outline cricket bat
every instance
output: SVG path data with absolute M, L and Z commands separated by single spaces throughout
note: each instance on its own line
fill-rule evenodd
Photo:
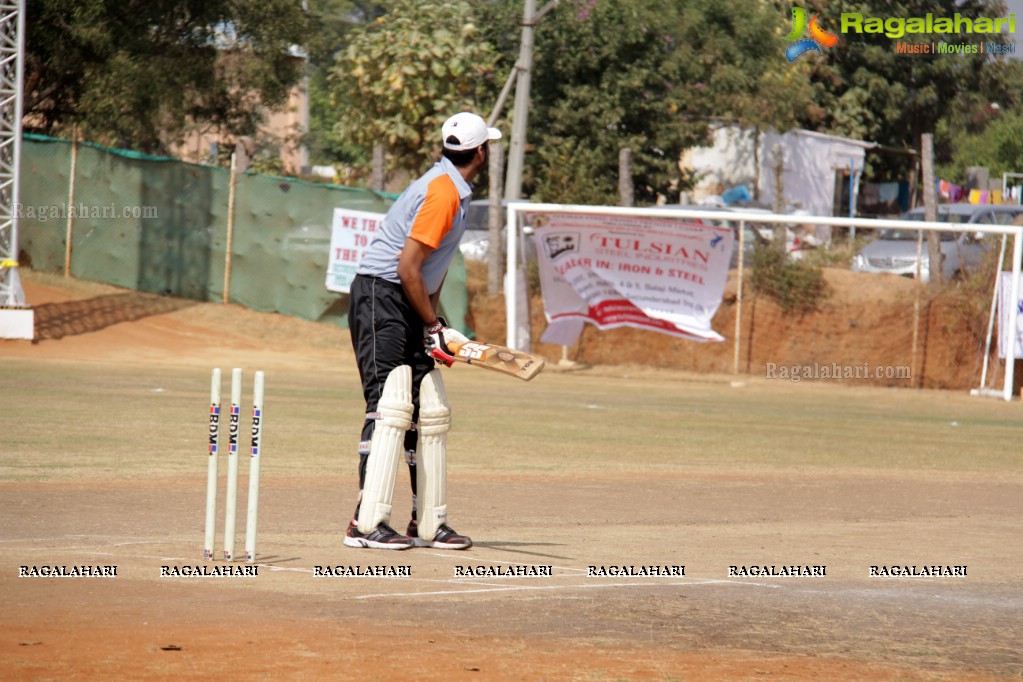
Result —
M 486 368 L 529 381 L 542 371 L 546 362 L 541 358 L 524 352 L 497 345 L 474 342 L 466 343 L 447 343 L 448 348 L 453 352 L 455 360 L 472 365 Z

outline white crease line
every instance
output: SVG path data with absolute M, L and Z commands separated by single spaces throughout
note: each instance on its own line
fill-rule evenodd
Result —
M 115 557 L 121 559 L 153 559 L 166 562 L 185 562 L 192 563 L 189 559 L 181 557 L 155 556 L 153 555 L 143 555 L 131 553 L 124 553 L 104 552 L 92 550 L 87 550 L 75 548 L 63 548 L 60 550 L 39 550 L 42 551 L 52 551 L 50 552 L 75 550 L 77 555 L 93 556 Z M 60 563 L 67 563 L 65 560 Z
M 562 585 L 522 586 L 496 586 L 486 589 L 464 590 L 448 590 L 412 593 L 384 593 L 356 596 L 352 599 L 366 599 L 458 595 L 513 591 L 585 589 L 595 589 L 625 587 L 682 587 L 724 583 L 731 583 L 732 581 L 712 580 L 698 580 L 682 582 L 638 582 Z M 752 586 L 777 587 L 753 583 L 733 583 Z
M 31 543 L 36 544 L 34 543 L 52 542 L 56 540 L 80 538 L 90 537 L 83 535 L 67 535 L 58 537 L 50 536 L 42 538 L 17 538 L 0 540 L 3 543 L 13 543 L 18 542 Z
M 420 554 L 429 554 L 433 556 L 459 560 L 474 561 L 478 563 L 514 565 L 549 565 L 547 564 L 524 564 L 523 562 L 505 561 L 494 559 L 485 559 L 472 556 L 463 555 L 459 556 L 448 553 L 428 552 L 430 553 L 423 552 Z M 582 569 L 574 567 L 568 567 L 551 565 L 553 569 L 569 571 L 585 572 L 588 569 Z
M 168 544 L 167 541 L 132 541 L 130 542 L 98 542 L 87 546 L 75 545 L 69 546 L 65 545 L 59 546 L 28 546 L 21 548 L 16 548 L 16 551 L 37 552 L 55 552 L 78 551 L 84 552 L 93 551 L 97 545 L 103 545 L 113 547 L 123 547 L 149 545 Z M 33 543 L 38 541 L 32 540 L 18 540 L 17 542 Z M 53 541 L 55 538 L 45 538 L 45 541 Z

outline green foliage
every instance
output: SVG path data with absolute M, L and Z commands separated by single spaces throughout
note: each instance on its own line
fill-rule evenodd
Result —
M 1023 110 L 1018 109 L 997 116 L 981 131 L 975 133 L 963 132 L 952 137 L 952 146 L 956 153 L 952 161 L 939 167 L 941 177 L 965 184 L 968 166 L 988 166 L 992 178 L 1000 178 L 1003 172 L 1023 172 Z
M 309 23 L 293 0 L 251 0 L 241 3 L 224 0 L 179 2 L 170 0 L 112 2 L 100 0 L 34 0 L 27 4 L 25 113 L 41 132 L 54 133 L 71 123 L 79 123 L 84 137 L 100 142 L 157 154 L 191 122 L 215 124 L 234 135 L 253 134 L 265 109 L 286 104 L 289 89 L 301 75 L 302 60 L 289 56 L 289 47 L 302 41 Z
M 335 128 L 338 118 L 338 112 L 331 99 L 328 78 L 335 68 L 337 57 L 351 38 L 354 31 L 371 23 L 386 12 L 386 8 L 380 3 L 357 0 L 309 0 L 309 6 L 313 26 L 305 44 L 309 58 L 309 129 L 303 140 L 308 149 L 311 165 L 343 164 L 368 174 L 371 156 L 369 150 L 362 149 Z
M 777 249 L 758 245 L 754 252 L 751 279 L 751 285 L 756 292 L 774 299 L 785 312 L 804 314 L 814 311 L 829 294 L 820 264 L 809 261 L 787 259 L 784 253 Z
M 354 30 L 329 79 L 332 102 L 338 117 L 335 132 L 365 150 L 382 143 L 399 167 L 417 173 L 435 160 L 440 146 L 439 128 L 445 119 L 461 110 L 481 110 L 481 104 L 490 99 L 494 90 L 494 72 L 497 56 L 473 23 L 471 8 L 465 0 L 398 0 L 392 4 L 388 12 L 367 27 Z
M 632 148 L 637 202 L 650 204 L 662 195 L 672 202 L 691 180 L 680 173 L 678 159 L 684 149 L 707 142 L 707 123 L 722 121 L 757 129 L 802 127 L 874 141 L 893 148 L 917 149 L 922 132 L 935 132 L 937 161 L 948 163 L 962 155 L 960 166 L 975 165 L 975 141 L 966 134 L 980 134 L 994 119 L 990 103 L 997 100 L 1005 114 L 1016 109 L 1023 98 L 1023 66 L 1013 60 L 995 60 L 973 55 L 942 55 L 940 59 L 917 59 L 895 54 L 893 39 L 877 34 L 844 34 L 838 47 L 788 64 L 783 56 L 792 3 L 787 0 L 686 0 L 563 0 L 536 24 L 524 194 L 540 200 L 594 204 L 618 203 L 618 150 Z M 395 97 L 386 84 L 408 63 L 425 70 L 419 56 L 430 52 L 418 42 L 436 27 L 459 27 L 464 20 L 447 15 L 425 26 L 419 17 L 433 14 L 434 4 L 411 11 L 407 0 L 397 6 L 382 25 L 371 21 L 377 42 L 363 59 L 373 93 L 352 96 L 334 83 L 332 102 L 322 108 L 328 116 L 353 117 L 322 138 L 329 153 L 366 160 L 370 142 L 386 140 L 392 153 L 407 159 L 422 151 L 434 127 L 420 124 L 430 106 L 417 107 L 434 93 L 440 102 L 450 102 L 451 83 L 419 72 L 407 77 L 416 79 L 416 91 Z M 480 30 L 466 45 L 483 42 L 493 51 L 487 63 L 497 68 L 474 92 L 476 102 L 490 106 L 518 56 L 522 0 L 462 0 L 458 5 Z M 824 28 L 837 31 L 840 12 L 861 12 L 870 16 L 945 16 L 953 10 L 920 0 L 851 0 L 838 9 L 826 2 L 810 1 L 805 8 L 820 12 Z M 905 155 L 869 155 L 870 178 L 879 180 L 904 178 L 911 167 Z M 1004 11 L 996 0 L 961 1 L 956 10 L 969 17 L 999 15 Z M 379 110 L 367 102 L 385 102 Z
M 947 163 L 956 152 L 951 137 L 965 129 L 975 131 L 982 126 L 990 102 L 1020 101 L 1012 92 L 1020 90 L 1003 61 L 984 54 L 941 54 L 918 58 L 895 53 L 895 42 L 941 42 L 976 44 L 977 36 L 908 34 L 896 40 L 883 34 L 851 33 L 841 34 L 840 44 L 821 55 L 800 59 L 812 67 L 815 107 L 804 117 L 803 126 L 878 143 L 883 146 L 904 149 L 919 149 L 921 134 L 935 133 L 935 160 Z M 842 3 L 840 8 L 820 0 L 808 3 L 807 12 L 820 11 L 823 27 L 837 33 L 840 14 L 856 12 L 875 17 L 922 17 L 929 12 L 936 17 L 950 17 L 954 11 L 968 18 L 1005 16 L 1005 9 L 1000 0 L 972 0 L 943 4 L 925 0 L 853 0 Z M 896 155 L 871 155 L 869 171 L 875 180 L 898 179 L 909 173 L 907 159 Z M 1006 40 L 990 35 L 989 40 Z
M 680 173 L 678 162 L 682 150 L 706 141 L 707 121 L 722 119 L 748 125 L 787 127 L 794 123 L 799 97 L 809 100 L 810 91 L 803 78 L 790 79 L 783 68 L 782 43 L 775 30 L 784 17 L 757 0 L 736 0 L 726 6 L 712 0 L 691 0 L 683 4 L 673 0 L 564 0 L 536 25 L 529 122 L 528 154 L 524 195 L 548 201 L 594 204 L 618 203 L 618 150 L 627 147 L 633 151 L 633 179 L 638 203 L 653 203 L 661 195 L 673 200 L 692 181 Z M 487 37 L 512 63 L 517 56 L 521 0 L 476 0 Z
M 542 199 L 570 203 L 615 204 L 618 199 L 618 149 L 629 146 L 633 152 L 636 193 L 647 201 L 678 181 L 677 158 L 687 141 L 692 142 L 701 127 L 681 122 L 682 102 L 678 92 L 690 77 L 687 62 L 673 32 L 681 18 L 673 3 L 657 3 L 644 9 L 633 3 L 599 2 L 564 3 L 538 33 L 534 61 L 532 126 L 530 141 L 536 145 L 532 192 Z

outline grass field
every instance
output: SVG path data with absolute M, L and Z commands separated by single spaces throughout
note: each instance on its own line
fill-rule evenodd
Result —
M 0 593 L 0 679 L 163 679 L 202 672 L 261 679 L 693 680 L 724 679 L 972 680 L 1023 679 L 1023 598 L 1019 595 L 1023 509 L 1020 405 L 962 394 L 606 367 L 567 372 L 553 367 L 529 384 L 461 365 L 444 374 L 455 415 L 449 442 L 451 522 L 477 542 L 467 553 L 419 549 L 394 554 L 344 548 L 339 541 L 355 502 L 356 444 L 363 406 L 345 332 L 226 306 L 200 305 L 85 326 L 85 331 L 37 343 L 1 342 L 0 411 Z M 161 568 L 201 564 L 209 369 L 246 367 L 246 406 L 255 368 L 267 371 L 258 578 L 160 578 Z M 114 579 L 18 577 L 22 565 L 117 565 Z M 51 298 L 55 307 L 111 295 L 103 288 L 36 280 L 33 300 Z M 315 566 L 410 566 L 409 578 L 316 578 Z M 872 566 L 966 566 L 966 577 L 870 578 Z M 729 566 L 826 566 L 825 577 L 729 576 Z M 459 577 L 457 568 L 511 566 L 551 566 L 550 577 Z M 684 576 L 587 576 L 588 568 L 668 566 L 684 566 Z M 394 525 L 403 529 L 410 502 L 406 471 L 398 473 Z M 244 509 L 244 462 L 239 509 Z

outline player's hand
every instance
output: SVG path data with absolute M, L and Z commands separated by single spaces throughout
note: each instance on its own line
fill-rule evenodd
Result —
M 468 338 L 460 332 L 447 326 L 445 319 L 439 316 L 434 322 L 426 326 L 425 331 L 426 335 L 424 341 L 428 355 L 450 367 L 454 361 L 454 352 L 447 344 L 452 343 L 461 344 L 469 342 Z

